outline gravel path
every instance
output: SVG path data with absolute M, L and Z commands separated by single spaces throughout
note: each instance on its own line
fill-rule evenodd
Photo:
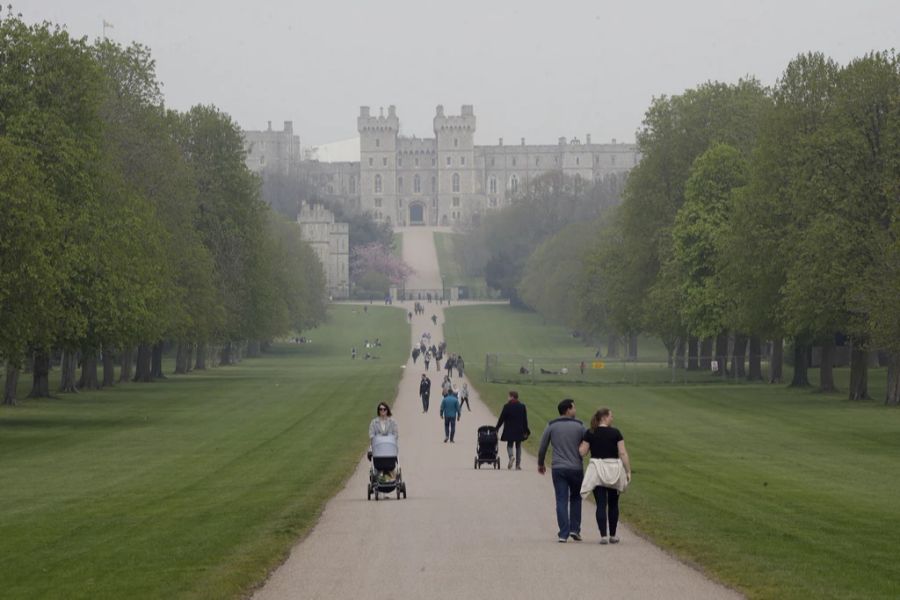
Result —
M 505 446 L 501 444 L 502 470 L 473 469 L 477 426 L 497 422 L 470 384 L 472 412 L 464 412 L 453 444 L 443 443 L 443 425 L 437 409 L 441 376 L 432 366 L 433 397 L 429 412 L 424 415 L 417 391 L 423 365 L 408 362 L 392 408 L 400 429 L 400 459 L 409 499 L 366 501 L 369 464 L 364 455 L 345 488 L 327 504 L 317 525 L 293 550 L 289 558 L 254 596 L 257 600 L 294 598 L 332 600 L 367 598 L 377 599 L 554 598 L 590 597 L 692 599 L 741 597 L 713 582 L 619 525 L 620 545 L 601 546 L 591 503 L 584 502 L 583 542 L 557 543 L 552 480 L 537 473 L 535 457 L 523 455 L 523 471 L 506 470 Z M 410 287 L 441 287 L 431 229 L 413 228 L 404 231 L 404 258 L 418 271 Z M 427 315 L 414 317 L 410 343 L 429 330 L 435 342 L 442 340 L 443 307 L 426 303 Z M 629 509 L 627 493 L 620 504 L 627 519 Z M 531 422 L 534 435 L 540 435 L 544 424 Z M 373 411 L 379 398 L 371 398 L 366 407 Z M 429 321 L 432 314 L 439 316 L 438 328 Z M 522 399 L 528 404 L 527 388 Z

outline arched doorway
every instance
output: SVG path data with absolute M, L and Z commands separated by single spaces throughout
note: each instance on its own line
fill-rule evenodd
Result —
M 425 225 L 425 214 L 424 216 L 425 208 L 421 202 L 411 202 L 409 205 L 409 225 Z

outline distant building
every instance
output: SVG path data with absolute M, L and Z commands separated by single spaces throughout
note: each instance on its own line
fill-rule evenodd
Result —
M 272 173 L 288 175 L 297 173 L 301 160 L 301 156 L 299 136 L 293 134 L 292 121 L 285 121 L 283 131 L 273 131 L 271 120 L 266 131 L 243 131 L 247 167 L 252 171 L 259 174 Z
M 335 299 L 349 298 L 349 225 L 345 223 L 335 222 L 334 214 L 323 206 L 318 204 L 308 204 L 304 202 L 300 205 L 297 221 L 301 229 L 301 237 L 312 247 L 322 263 L 326 278 L 326 286 L 329 294 Z
M 637 145 L 622 143 L 592 143 L 589 133 L 584 140 L 559 138 L 557 144 L 527 146 L 523 137 L 519 144 L 505 145 L 501 137 L 497 145 L 479 146 L 474 144 L 476 119 L 472 105 L 463 105 L 459 115 L 446 115 L 443 106 L 438 106 L 433 121 L 434 139 L 399 136 L 400 122 L 394 106 L 388 107 L 387 114 L 372 115 L 368 106 L 361 107 L 357 122 L 360 161 L 325 162 L 329 156 L 337 156 L 332 147 L 327 151 L 311 151 L 308 156 L 324 159 L 301 162 L 300 174 L 326 196 L 340 197 L 351 205 L 370 213 L 376 220 L 397 225 L 446 225 L 477 222 L 483 214 L 508 204 L 520 189 L 525 189 L 534 178 L 555 170 L 591 182 L 625 177 L 640 159 Z M 349 143 L 345 141 L 333 146 L 341 149 L 341 157 L 346 159 Z

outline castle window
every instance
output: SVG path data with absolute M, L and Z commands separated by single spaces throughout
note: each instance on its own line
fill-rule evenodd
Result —
M 516 166 L 516 157 L 513 157 L 512 160 L 512 166 Z
M 376 147 L 380 147 L 380 140 L 381 139 L 377 138 L 375 140 L 375 145 Z
M 447 166 L 451 166 L 452 162 L 452 157 L 448 156 L 446 158 L 446 162 Z
M 382 191 L 382 180 L 381 175 L 376 175 L 374 181 L 374 192 L 377 193 L 381 193 Z
M 402 192 L 403 184 L 403 179 L 402 177 L 398 177 L 397 183 L 397 187 L 399 192 Z
M 616 157 L 615 155 L 611 155 L 611 164 L 614 165 L 616 164 Z
M 453 197 L 452 200 L 452 206 L 455 207 L 459 207 L 460 205 L 460 198 L 458 197 Z
M 599 157 L 598 155 L 594 155 L 594 164 L 599 164 Z
M 414 160 L 414 164 L 417 168 L 419 165 L 419 160 L 420 159 L 416 158 Z
M 388 163 L 388 159 L 385 157 L 383 157 L 383 166 L 387 166 Z
M 460 190 L 460 177 L 458 173 L 454 173 L 452 177 L 452 191 L 455 192 L 459 192 Z
M 374 206 L 377 207 L 382 207 L 382 198 L 375 198 L 374 201 Z
M 492 157 L 491 160 L 491 166 L 494 167 L 496 162 L 494 157 Z
M 402 159 L 403 158 L 399 157 L 397 159 L 397 165 L 398 167 L 402 167 Z
M 454 138 L 454 147 L 458 147 L 458 138 Z
M 516 193 L 518 190 L 518 178 L 516 174 L 514 174 L 510 177 L 509 184 L 509 189 L 512 193 Z
M 489 192 L 493 194 L 497 193 L 497 178 L 492 176 L 489 180 Z
M 373 158 L 369 156 L 368 163 L 370 167 L 373 166 Z
M 349 185 L 351 194 L 355 194 L 356 192 L 356 180 L 355 176 L 351 176 L 350 179 Z
M 431 192 L 436 192 L 436 177 L 432 176 L 431 181 Z
M 535 166 L 538 166 L 540 163 L 540 157 L 535 157 Z
M 432 158 L 432 166 L 436 166 L 436 158 Z
M 578 157 L 576 157 L 576 165 L 580 165 L 580 158 Z
M 421 185 L 420 176 L 415 174 L 413 182 L 414 186 L 414 193 L 421 193 Z
M 460 162 L 462 166 L 465 166 L 465 156 L 461 156 L 460 158 Z

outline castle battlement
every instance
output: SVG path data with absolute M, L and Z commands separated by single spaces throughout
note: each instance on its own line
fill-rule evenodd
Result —
M 379 116 L 371 116 L 369 106 L 360 106 L 360 114 L 357 120 L 359 132 L 393 132 L 395 133 L 399 131 L 399 119 L 397 118 L 395 105 L 388 106 L 388 116 L 383 115 L 383 108 L 380 112 Z

